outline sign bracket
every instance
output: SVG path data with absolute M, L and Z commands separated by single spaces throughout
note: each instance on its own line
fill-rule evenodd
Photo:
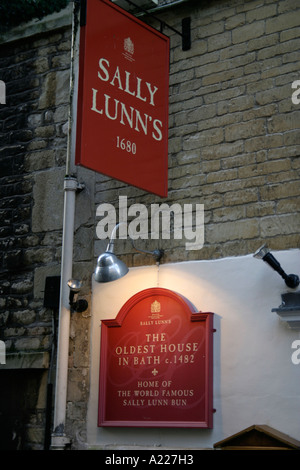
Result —
M 146 15 L 154 19 L 160 23 L 160 32 L 163 32 L 164 27 L 166 27 L 182 37 L 182 50 L 185 51 L 190 50 L 191 46 L 191 21 L 190 17 L 185 17 L 187 18 L 182 19 L 182 30 L 181 32 L 171 26 L 147 10 L 134 3 L 132 0 L 124 0 L 129 4 L 133 6 L 142 12 Z
M 75 0 L 75 1 L 80 3 L 80 26 L 85 26 L 86 24 L 87 6 L 87 0 Z
M 160 32 L 162 33 L 164 28 L 166 27 L 182 37 L 182 50 L 185 51 L 190 50 L 191 46 L 191 18 L 187 17 L 182 19 L 182 30 L 181 32 L 171 26 L 147 10 L 134 3 L 132 0 L 124 0 L 129 4 L 133 6 L 139 10 L 146 15 L 152 18 L 160 23 Z M 86 12 L 87 0 L 72 0 L 76 3 L 80 3 L 80 26 L 86 26 Z

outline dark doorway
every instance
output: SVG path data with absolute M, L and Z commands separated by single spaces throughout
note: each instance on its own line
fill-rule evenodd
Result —
M 38 369 L 13 369 L 9 370 L 0 370 L 0 450 L 22 450 L 31 449 L 30 439 L 28 432 L 32 422 L 36 423 L 37 411 L 37 406 L 42 378 L 45 371 Z

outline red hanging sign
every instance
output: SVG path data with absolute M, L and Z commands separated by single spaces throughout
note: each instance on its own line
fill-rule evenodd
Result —
M 102 321 L 101 344 L 99 410 L 99 426 L 173 427 L 212 428 L 212 406 L 213 348 L 213 314 L 195 312 L 187 301 L 179 295 L 169 290 L 158 288 L 151 288 L 138 293 L 126 302 L 115 319 Z
M 169 76 L 169 39 L 108 0 L 87 0 L 86 25 L 81 27 L 77 130 L 76 163 L 96 171 L 163 197 L 167 197 L 168 147 L 168 98 Z

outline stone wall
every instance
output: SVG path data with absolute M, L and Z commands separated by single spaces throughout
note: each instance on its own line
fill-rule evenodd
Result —
M 155 243 L 165 250 L 164 262 L 198 259 L 209 259 L 253 253 L 264 241 L 274 250 L 298 247 L 300 222 L 299 143 L 300 106 L 292 103 L 292 83 L 299 78 L 299 4 L 296 0 L 262 1 L 221 1 L 189 2 L 161 13 L 159 17 L 180 31 L 182 17 L 191 16 L 192 46 L 189 51 L 181 51 L 181 37 L 166 28 L 163 31 L 171 37 L 169 131 L 169 194 L 164 200 L 118 182 L 97 175 L 96 207 L 104 201 L 118 206 L 118 197 L 125 194 L 128 198 L 128 206 L 138 200 L 149 208 L 152 203 L 178 203 L 205 204 L 205 245 L 200 251 L 185 250 L 183 240 L 160 240 Z M 151 259 L 131 252 L 129 243 L 120 242 L 120 253 L 125 251 L 127 263 L 134 265 L 151 263 Z M 96 254 L 101 250 L 101 242 L 96 240 Z M 154 241 L 148 240 L 147 245 L 155 248 Z M 140 240 L 140 246 L 145 247 L 145 240 Z
M 0 161 L 0 211 L 1 217 L 0 238 L 0 337 L 6 344 L 6 364 L 2 369 L 27 369 L 48 370 L 55 338 L 54 325 L 58 321 L 53 309 L 44 308 L 44 294 L 46 277 L 60 274 L 63 204 L 63 181 L 65 170 L 70 69 L 70 45 L 71 31 L 70 26 L 53 31 L 50 35 L 33 35 L 22 40 L 3 42 L 0 47 L 0 76 L 6 85 L 6 104 L 0 107 L 0 132 L 1 138 Z M 47 380 L 43 380 L 38 402 L 32 412 L 25 440 L 22 445 L 39 448 L 43 445 L 43 434 L 45 423 L 45 416 L 38 407 L 45 409 L 45 397 Z
M 104 176 L 80 168 L 77 175 L 86 188 L 77 196 L 74 250 L 74 276 L 84 280 L 83 295 L 90 300 L 90 281 L 95 259 L 108 243 L 97 239 L 95 230 L 97 206 L 105 201 L 118 208 L 119 196 L 128 196 L 128 205 L 139 202 L 149 208 L 152 203 L 205 204 L 205 245 L 200 251 L 185 250 L 185 240 L 150 240 L 139 240 L 136 245 L 144 250 L 159 247 L 165 250 L 164 262 L 200 259 L 210 259 L 249 254 L 266 241 L 273 250 L 298 247 L 300 218 L 299 153 L 300 106 L 292 102 L 292 83 L 299 78 L 299 6 L 297 0 L 224 1 L 192 2 L 156 13 L 166 22 L 180 30 L 182 17 L 191 16 L 192 46 L 189 51 L 182 51 L 180 37 L 165 29 L 171 40 L 170 68 L 169 149 L 169 196 L 164 200 Z M 5 342 L 11 368 L 44 369 L 48 375 L 54 337 L 55 311 L 44 307 L 45 278 L 59 275 L 62 237 L 63 197 L 63 184 L 67 146 L 71 36 L 69 9 L 68 22 L 51 18 L 48 29 L 39 23 L 31 25 L 30 33 L 26 37 L 22 28 L 14 40 L 5 38 L 0 45 L 0 80 L 5 81 L 7 90 L 6 105 L 0 105 L 0 335 Z M 73 447 L 78 449 L 85 440 L 85 425 L 89 388 L 90 310 L 82 314 L 73 314 L 71 320 L 67 417 L 67 434 L 73 438 Z M 38 401 L 31 420 L 30 448 L 41 448 L 43 444 L 45 400 L 47 377 L 43 377 Z M 150 257 L 132 252 L 129 241 L 121 240 L 116 249 L 131 266 L 152 263 Z
M 34 20 L 13 30 L 0 39 L 0 79 L 6 83 L 6 104 L 0 106 L 0 195 L 0 339 L 6 342 L 6 364 L 0 367 L 6 370 L 29 369 L 44 370 L 46 375 L 42 381 L 36 410 L 32 410 L 32 417 L 27 434 L 26 446 L 41 448 L 44 444 L 46 390 L 48 380 L 55 386 L 56 344 L 58 331 L 58 309 L 44 307 L 46 278 L 60 276 L 64 195 L 63 191 L 66 163 L 70 93 L 71 37 L 72 7 L 71 3 L 65 10 L 48 16 L 41 21 Z M 70 364 L 67 411 L 69 432 L 75 442 L 83 440 L 80 436 L 85 425 L 89 378 L 89 332 L 90 314 L 88 309 L 85 313 L 72 313 L 70 336 Z M 94 174 L 80 167 L 77 172 L 78 181 L 84 183 L 84 190 L 76 195 L 76 205 L 73 276 L 82 279 L 84 286 L 81 295 L 89 300 L 93 257 L 94 214 L 93 210 Z

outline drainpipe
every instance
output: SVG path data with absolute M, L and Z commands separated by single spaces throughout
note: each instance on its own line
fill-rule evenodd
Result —
M 72 276 L 73 252 L 73 240 L 75 212 L 75 202 L 77 187 L 78 187 L 76 178 L 70 177 L 66 177 L 64 183 L 64 217 L 63 232 L 60 293 L 59 320 L 58 346 L 57 355 L 56 384 L 54 418 L 54 422 L 51 447 L 55 450 L 62 450 L 71 442 L 65 434 L 65 425 L 67 394 L 68 370 L 69 348 L 70 320 L 69 289 L 67 282 Z
M 83 189 L 83 185 L 79 185 L 75 176 L 70 176 L 74 171 L 71 155 L 74 151 L 74 141 L 73 137 L 76 124 L 76 120 L 72 118 L 76 114 L 77 86 L 77 81 L 78 75 L 76 71 L 78 56 L 76 52 L 79 42 L 78 36 L 79 32 L 79 13 L 80 3 L 74 1 L 73 8 L 72 29 L 71 67 L 70 80 L 70 99 L 69 112 L 68 143 L 66 161 L 66 175 L 64 181 L 64 204 L 61 270 L 60 298 L 59 309 L 57 360 L 55 391 L 55 401 L 53 430 L 51 442 L 51 450 L 63 450 L 71 443 L 70 439 L 65 433 L 66 410 L 67 404 L 68 367 L 69 353 L 69 344 L 71 311 L 69 303 L 69 288 L 67 284 L 68 280 L 72 278 L 73 251 L 75 216 L 75 202 L 77 190 Z

